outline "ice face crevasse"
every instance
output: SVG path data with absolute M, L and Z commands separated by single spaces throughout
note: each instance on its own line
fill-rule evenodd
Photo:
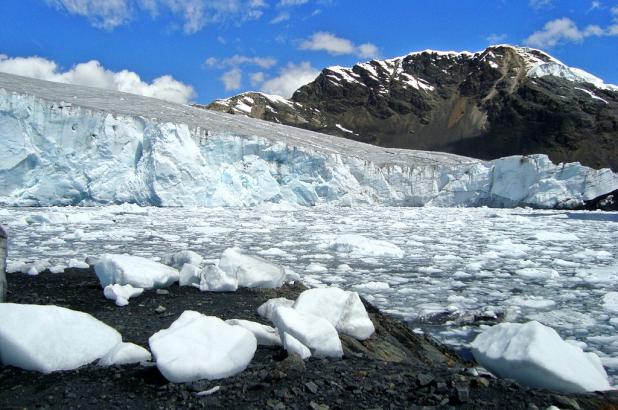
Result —
M 609 170 L 595 170 L 576 164 L 552 164 L 545 155 L 515 156 L 487 162 L 450 154 L 382 148 L 303 130 L 122 93 L 47 82 L 0 73 L 0 203 L 7 205 L 89 205 L 130 202 L 145 205 L 170 206 L 247 206 L 261 203 L 286 201 L 303 205 L 313 205 L 326 202 L 347 204 L 360 203 L 412 206 L 497 206 L 572 207 L 618 188 L 618 176 Z

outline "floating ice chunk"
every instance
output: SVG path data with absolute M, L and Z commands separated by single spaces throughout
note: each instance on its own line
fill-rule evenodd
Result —
M 274 312 L 272 320 L 279 332 L 285 347 L 292 345 L 295 352 L 299 353 L 305 350 L 295 345 L 298 342 L 305 346 L 310 350 L 311 354 L 317 357 L 330 357 L 341 358 L 343 354 L 342 346 L 336 329 L 329 321 L 323 318 L 288 307 L 278 306 Z M 296 340 L 287 340 L 291 336 Z
M 364 340 L 370 337 L 374 333 L 375 329 L 357 292 L 344 291 L 338 288 L 330 287 L 328 288 L 317 288 L 307 290 L 301 293 L 293 305 L 294 309 L 300 312 L 312 314 L 327 320 L 340 332 L 360 340 Z
M 286 298 L 274 298 L 270 299 L 258 307 L 257 312 L 260 316 L 270 321 L 272 320 L 272 316 L 276 308 L 280 306 L 291 307 L 294 305 L 294 301 Z
M 115 284 L 111 285 L 107 285 L 104 289 L 104 296 L 108 299 L 115 301 L 117 306 L 125 306 L 129 304 L 129 299 L 133 297 L 138 296 L 142 294 L 144 290 L 143 288 L 134 288 L 131 284 L 124 285 Z
M 0 360 L 3 364 L 46 373 L 57 371 L 74 369 L 92 362 L 106 355 L 121 342 L 121 335 L 114 329 L 88 314 L 54 306 L 27 305 L 4 303 L 0 305 Z
M 70 268 L 87 269 L 91 266 L 90 265 L 84 261 L 80 261 L 76 259 L 70 259 L 68 263 L 68 267 Z
M 43 260 L 38 260 L 32 263 L 26 263 L 20 266 L 20 270 L 22 273 L 27 274 L 31 276 L 36 276 L 43 271 L 51 267 L 49 260 L 45 259 L 41 259 Z
M 63 273 L 66 268 L 66 266 L 62 265 L 53 265 L 55 266 L 51 266 L 49 269 L 51 273 L 56 274 Z
M 197 285 L 199 286 L 201 278 L 201 273 L 202 271 L 199 266 L 194 265 L 190 263 L 185 263 L 179 273 L 179 286 L 190 286 Z
M 372 239 L 361 235 L 353 234 L 345 234 L 338 237 L 329 244 L 329 249 L 337 252 L 346 253 L 351 253 L 356 255 L 380 257 L 380 256 L 401 258 L 405 253 L 397 246 L 387 241 Z
M 529 319 L 538 321 L 550 327 L 559 327 L 564 329 L 581 330 L 590 328 L 596 325 L 596 320 L 589 315 L 569 309 L 560 310 L 554 309 L 548 311 L 531 314 L 525 316 Z
M 578 241 L 579 239 L 575 234 L 569 233 L 553 232 L 545 231 L 541 231 L 534 234 L 532 237 L 539 241 Z
M 317 263 L 311 263 L 305 267 L 305 272 L 314 273 L 323 273 L 328 271 L 328 269 L 324 265 Z
M 257 256 L 250 255 L 245 253 L 240 248 L 229 248 L 222 253 L 218 267 L 227 275 L 238 280 L 238 286 L 253 288 L 278 288 L 286 281 L 286 272 L 283 266 L 275 264 Z
M 149 344 L 156 361 L 157 367 L 168 380 L 175 383 L 189 382 L 202 379 L 218 379 L 233 376 L 243 371 L 251 361 L 257 348 L 257 342 L 253 333 L 240 326 L 232 326 L 217 317 L 206 316 L 194 311 L 186 311 L 167 329 L 161 330 L 150 337 Z
M 541 309 L 548 308 L 553 306 L 557 303 L 555 301 L 541 297 L 532 296 L 524 297 L 519 296 L 515 296 L 508 300 L 509 304 L 517 306 L 521 306 L 530 308 Z
M 199 289 L 202 291 L 225 292 L 233 292 L 237 290 L 239 286 L 239 283 L 237 278 L 227 274 L 215 265 L 207 265 L 201 274 L 201 279 L 199 285 Z
M 143 362 L 151 360 L 151 355 L 149 351 L 142 347 L 132 343 L 120 343 L 115 347 L 109 353 L 98 361 L 98 364 L 102 366 L 107 366 L 122 365 Z
M 225 322 L 229 324 L 235 326 L 240 326 L 248 330 L 253 333 L 257 340 L 258 345 L 271 346 L 281 346 L 281 339 L 276 329 L 266 325 L 251 321 L 238 319 L 230 319 Z
M 596 251 L 587 248 L 583 251 L 581 251 L 576 253 L 572 255 L 572 257 L 585 260 L 588 259 L 608 259 L 612 257 L 612 254 L 609 252 L 604 250 Z
M 203 260 L 203 257 L 195 252 L 190 250 L 185 250 L 166 255 L 161 259 L 161 263 L 172 267 L 177 269 L 181 269 L 186 263 L 196 266 L 200 266 Z
M 607 375 L 597 355 L 593 353 L 585 353 L 577 346 L 564 342 L 554 330 L 535 321 L 522 324 L 504 323 L 491 327 L 476 337 L 471 346 L 474 357 L 483 366 L 500 377 L 512 378 L 523 384 L 533 387 L 575 393 L 610 389 Z
M 523 268 L 515 271 L 516 274 L 527 278 L 538 279 L 554 279 L 560 277 L 559 273 L 555 270 L 550 268 Z
M 112 284 L 118 284 L 122 285 L 129 284 L 135 287 L 147 289 L 167 287 L 179 280 L 179 274 L 178 270 L 146 258 L 124 254 L 104 254 L 95 265 L 95 271 L 103 287 Z
M 587 269 L 582 269 L 577 271 L 576 276 L 581 279 L 585 282 L 593 285 L 597 285 L 612 284 L 618 282 L 618 265 L 613 265 L 615 266 L 599 267 Z
M 618 313 L 618 292 L 609 292 L 604 295 L 603 300 L 603 307 L 606 312 L 613 313 Z
M 34 214 L 27 217 L 25 219 L 28 224 L 37 224 L 41 223 L 54 224 L 67 224 L 67 218 L 65 214 L 57 213 L 50 213 L 48 214 Z
M 354 289 L 359 289 L 367 291 L 375 291 L 386 290 L 390 289 L 390 285 L 388 283 L 384 282 L 372 281 L 374 282 L 369 282 L 361 284 L 354 285 Z

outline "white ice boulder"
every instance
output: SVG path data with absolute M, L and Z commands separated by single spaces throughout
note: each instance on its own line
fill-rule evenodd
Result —
M 362 235 L 354 234 L 347 234 L 336 237 L 329 245 L 329 249 L 342 253 L 349 253 L 360 256 L 383 257 L 391 257 L 400 258 L 404 256 L 404 252 L 398 246 L 386 241 L 369 238 Z
M 257 312 L 260 316 L 270 321 L 272 320 L 272 316 L 275 309 L 279 306 L 291 307 L 294 305 L 294 301 L 286 298 L 280 297 L 282 298 L 276 298 L 270 299 L 258 307 Z
M 162 257 L 161 262 L 162 263 L 177 269 L 181 269 L 186 263 L 196 266 L 200 266 L 203 261 L 203 257 L 195 252 L 190 250 L 181 251 L 169 254 Z
M 237 279 L 239 286 L 253 288 L 277 288 L 282 286 L 286 279 L 286 272 L 283 266 L 270 262 L 260 257 L 244 253 L 240 248 L 229 248 L 222 253 L 218 267 L 229 276 Z
M 251 321 L 239 319 L 230 319 L 225 322 L 233 326 L 240 326 L 250 331 L 256 338 L 258 345 L 267 346 L 281 346 L 282 344 L 280 336 L 277 330 L 270 326 Z
M 122 341 L 121 335 L 114 329 L 88 314 L 54 306 L 28 305 L 5 303 L 0 305 L 0 360 L 3 364 L 46 373 L 63 370 L 71 370 L 90 363 L 105 356 Z
M 112 285 L 107 285 L 104 289 L 104 296 L 108 299 L 115 301 L 117 306 L 125 306 L 129 304 L 129 299 L 133 297 L 138 296 L 142 294 L 144 290 L 143 288 L 136 288 L 129 284 L 123 285 L 114 284 Z
M 350 336 L 359 340 L 364 340 L 368 338 L 375 332 L 375 328 L 357 292 L 352 292 L 333 287 L 328 288 L 316 288 L 307 290 L 301 293 L 295 302 L 293 306 L 297 311 L 314 315 L 321 317 L 329 321 L 339 332 Z
M 105 366 L 123 365 L 128 364 L 143 362 L 151 360 L 151 355 L 149 351 L 142 347 L 132 343 L 120 343 L 106 355 L 98 361 L 98 365 Z
M 311 350 L 297 339 L 290 334 L 286 332 L 281 332 L 282 343 L 284 348 L 288 353 L 288 355 L 295 353 L 299 355 L 301 359 L 305 360 L 311 357 Z
M 198 287 L 201 291 L 224 292 L 233 292 L 237 290 L 239 285 L 239 282 L 237 278 L 227 274 L 216 266 L 214 265 L 207 265 L 201 273 L 200 283 Z
M 124 285 L 129 284 L 135 287 L 147 289 L 160 288 L 168 287 L 179 280 L 179 271 L 173 268 L 146 258 L 124 254 L 104 254 L 95 265 L 95 271 L 103 287 L 112 284 L 117 284 Z
M 194 311 L 186 311 L 167 329 L 161 330 L 149 338 L 149 345 L 159 370 L 169 381 L 176 383 L 189 382 L 202 379 L 213 380 L 233 376 L 243 371 L 251 361 L 257 348 L 257 342 L 253 333 L 240 326 L 233 326 L 216 317 L 206 316 Z
M 185 263 L 179 273 L 179 286 L 188 286 L 199 285 L 201 280 L 201 275 L 202 269 L 198 266 L 189 263 Z
M 279 332 L 280 336 L 285 348 L 298 342 L 307 348 L 311 354 L 317 357 L 328 357 L 341 358 L 343 354 L 342 346 L 336 328 L 327 320 L 322 318 L 308 313 L 300 312 L 292 308 L 280 306 L 275 310 L 272 320 Z M 301 357 L 306 358 L 306 351 L 299 346 L 294 346 L 293 352 L 301 354 Z M 290 335 L 293 339 L 289 340 Z
M 555 330 L 535 321 L 523 324 L 503 323 L 492 327 L 477 336 L 470 346 L 476 360 L 491 372 L 501 377 L 514 379 L 525 385 L 557 391 L 577 393 L 610 389 L 607 375 L 598 356 L 593 353 L 586 353 L 579 347 L 564 341 Z

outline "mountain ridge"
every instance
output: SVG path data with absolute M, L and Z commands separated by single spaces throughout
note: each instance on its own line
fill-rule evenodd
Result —
M 245 93 L 198 107 L 271 121 L 387 147 L 440 151 L 488 160 L 510 155 L 546 154 L 555 162 L 580 162 L 588 166 L 618 169 L 618 88 L 582 70 L 569 67 L 541 50 L 499 44 L 475 53 L 425 50 L 390 59 L 369 61 L 347 68 L 336 66 L 325 68 L 314 81 L 299 88 L 290 99 L 253 92 Z

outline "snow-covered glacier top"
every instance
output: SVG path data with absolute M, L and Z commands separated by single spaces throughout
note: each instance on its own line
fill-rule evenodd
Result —
M 576 68 L 567 66 L 561 63 L 551 62 L 545 63 L 538 63 L 533 66 L 530 69 L 527 74 L 529 77 L 536 78 L 548 76 L 558 77 L 570 81 L 580 83 L 589 83 L 593 85 L 597 88 L 614 91 L 618 91 L 618 86 L 610 84 L 606 84 L 603 80 L 583 70 Z
M 593 170 L 577 163 L 554 165 L 545 155 L 515 156 L 492 161 L 485 161 L 442 153 L 383 148 L 300 129 L 119 92 L 49 82 L 0 73 L 0 203 L 7 205 L 91 205 L 128 202 L 146 205 L 169 206 L 245 206 L 268 202 L 291 202 L 307 206 L 326 202 L 339 204 L 372 203 L 402 206 L 501 206 L 570 207 L 618 188 L 618 176 L 609 170 Z

